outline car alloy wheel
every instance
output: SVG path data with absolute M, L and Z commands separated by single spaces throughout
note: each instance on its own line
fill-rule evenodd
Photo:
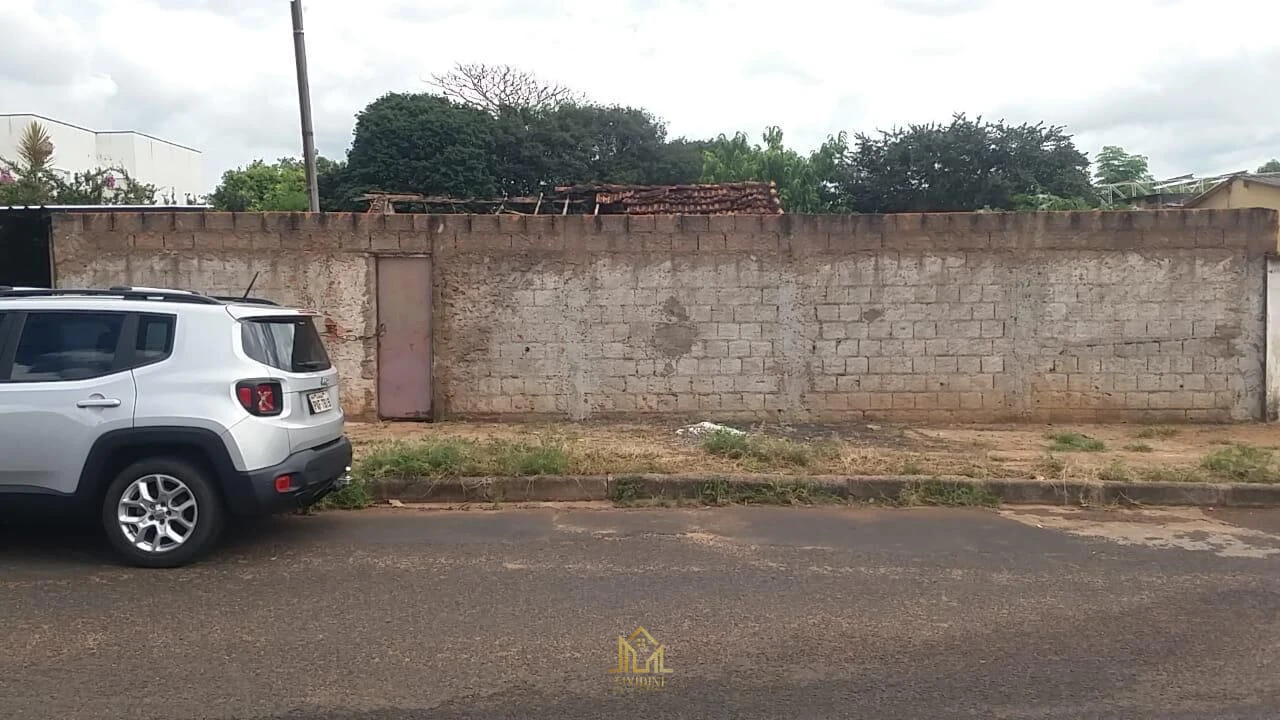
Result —
M 176 477 L 164 474 L 149 474 L 134 480 L 121 495 L 117 509 L 120 530 L 129 543 L 142 552 L 157 554 L 169 552 L 183 545 L 194 534 L 199 518 L 199 509 L 196 497 L 189 487 Z

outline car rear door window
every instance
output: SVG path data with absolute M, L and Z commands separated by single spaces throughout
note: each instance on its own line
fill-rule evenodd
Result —
M 285 317 L 255 318 L 242 322 L 242 343 L 245 353 L 254 360 L 284 371 L 302 373 L 329 369 L 332 365 L 311 317 Z
M 164 360 L 172 353 L 174 337 L 175 317 L 170 315 L 140 315 L 138 321 L 137 334 L 133 366 L 138 367 Z
M 122 313 L 90 312 L 42 312 L 34 311 L 27 314 L 17 344 L 9 380 L 13 382 L 42 382 L 87 379 L 103 376 L 114 372 L 115 357 L 126 315 Z

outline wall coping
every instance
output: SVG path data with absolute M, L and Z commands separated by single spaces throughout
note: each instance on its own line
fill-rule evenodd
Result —
M 54 235 L 132 236 L 133 242 L 118 240 L 110 244 L 149 248 L 219 246 L 200 242 L 217 234 L 257 239 L 233 247 L 415 252 L 520 250 L 538 252 L 595 251 L 625 254 L 742 252 L 816 254 L 890 250 L 919 251 L 1086 250 L 1109 251 L 1214 248 L 1236 248 L 1254 256 L 1277 251 L 1280 213 L 1268 208 L 1103 211 L 924 213 L 845 215 L 607 215 L 603 216 L 261 212 L 53 212 Z

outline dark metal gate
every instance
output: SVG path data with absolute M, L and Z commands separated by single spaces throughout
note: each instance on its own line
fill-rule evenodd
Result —
M 0 209 L 0 285 L 46 287 L 53 287 L 53 272 L 50 244 L 51 226 L 49 214 L 39 209 Z

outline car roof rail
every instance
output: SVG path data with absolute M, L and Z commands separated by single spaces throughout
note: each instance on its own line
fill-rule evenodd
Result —
M 240 296 L 209 296 L 220 301 L 230 303 L 241 303 L 276 306 L 280 304 L 276 302 L 265 298 Z
M 186 291 L 164 290 L 145 288 L 134 288 L 126 286 L 116 286 L 106 289 L 81 289 L 77 288 L 41 289 L 16 289 L 7 287 L 0 287 L 0 298 L 30 298 L 64 296 L 115 297 L 132 300 L 168 301 L 183 303 L 207 305 L 221 305 L 223 301 L 213 297 Z

